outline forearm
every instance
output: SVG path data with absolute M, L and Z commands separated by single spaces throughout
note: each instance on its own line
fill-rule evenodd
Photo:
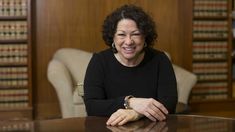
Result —
M 123 98 L 125 97 L 118 97 L 120 98 L 112 99 L 85 99 L 86 110 L 89 117 L 90 116 L 109 116 L 119 109 L 122 108 L 124 108 L 123 103 Z
M 176 109 L 177 101 L 177 96 L 171 96 L 169 97 L 170 96 L 164 98 L 164 100 L 163 98 L 161 102 L 163 103 L 169 112 L 169 114 L 174 114 Z
M 160 68 L 158 84 L 157 99 L 160 102 L 166 107 L 170 114 L 175 113 L 176 105 L 178 100 L 177 85 L 175 76 L 173 68 L 171 62 L 166 59 L 164 62 L 163 60 L 161 64 L 160 62 Z
M 168 83 L 159 83 L 158 100 L 160 102 L 166 107 L 169 112 L 169 114 L 171 114 L 175 113 L 176 105 L 178 100 L 178 96 L 176 83 L 174 79 L 170 80 L 169 79 Z M 169 83 L 170 82 L 172 83 Z

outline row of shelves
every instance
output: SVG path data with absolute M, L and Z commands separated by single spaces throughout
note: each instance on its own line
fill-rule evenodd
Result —
M 1 73 L 0 82 L 0 115 L 3 116 L 3 113 L 7 113 L 7 118 L 23 118 L 32 119 L 32 77 L 31 72 L 32 68 L 31 61 L 31 17 L 31 0 L 0 0 L 0 75 Z M 24 114 L 26 112 L 29 114 Z
M 198 76 L 198 81 L 196 85 L 192 90 L 190 102 L 198 102 L 228 100 L 235 99 L 235 94 L 233 94 L 235 90 L 232 83 L 233 79 L 232 75 L 233 55 L 233 46 L 232 39 L 233 41 L 232 29 L 233 29 L 232 25 L 233 17 L 232 6 L 233 0 L 193 0 L 193 10 L 192 33 L 192 71 Z

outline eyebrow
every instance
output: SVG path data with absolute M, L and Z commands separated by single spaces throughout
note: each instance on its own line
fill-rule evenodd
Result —
M 135 30 L 130 33 L 136 32 L 140 32 L 140 30 Z M 120 30 L 116 30 L 119 31 L 124 32 L 126 31 Z

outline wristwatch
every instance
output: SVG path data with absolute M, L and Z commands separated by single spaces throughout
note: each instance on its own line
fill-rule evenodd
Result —
M 132 109 L 129 104 L 129 99 L 133 98 L 135 96 L 130 95 L 128 96 L 126 96 L 124 100 L 124 105 L 125 109 Z

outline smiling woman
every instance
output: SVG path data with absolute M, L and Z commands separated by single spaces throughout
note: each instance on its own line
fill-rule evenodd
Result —
M 143 50 L 145 42 L 144 35 L 142 34 L 141 33 L 137 27 L 136 22 L 130 19 L 123 19 L 122 21 L 121 19 L 117 26 L 117 31 L 114 36 L 114 40 L 113 44 L 114 48 L 116 48 L 118 52 L 115 55 L 115 56 L 120 63 L 126 66 L 132 67 L 137 65 L 143 60 L 144 54 Z
M 147 14 L 139 7 L 132 5 L 123 5 L 105 18 L 103 26 L 103 38 L 105 42 L 110 48 L 93 55 L 87 69 L 84 84 L 84 99 L 88 116 L 111 116 L 107 122 L 107 125 L 122 125 L 128 122 L 137 120 L 142 117 L 145 116 L 153 121 L 162 121 L 166 119 L 166 115 L 170 113 L 174 113 L 176 108 L 177 98 L 176 78 L 175 77 L 171 62 L 163 52 L 153 49 L 152 46 L 157 37 L 157 33 L 155 29 L 155 24 L 151 17 Z
M 76 48 L 91 52 L 98 52 L 108 47 L 103 42 L 103 41 L 100 33 L 104 18 L 108 14 L 114 9 L 124 4 L 131 3 L 140 6 L 149 13 L 156 22 L 159 35 L 157 43 L 154 47 L 168 52 L 172 55 L 172 59 L 174 63 L 183 67 L 189 70 L 191 69 L 191 50 L 190 46 L 191 40 L 191 22 L 192 12 L 190 11 L 193 4 L 191 0 L 184 1 L 180 0 L 117 0 L 70 0 L 70 3 L 65 0 L 37 0 L 32 3 L 33 8 L 31 13 L 34 17 L 32 18 L 34 39 L 33 40 L 33 75 L 33 88 L 34 94 L 33 98 L 34 114 L 35 119 L 47 119 L 61 116 L 58 99 L 54 89 L 45 77 L 47 69 L 47 66 L 53 55 L 58 49 L 66 47 L 69 48 Z

